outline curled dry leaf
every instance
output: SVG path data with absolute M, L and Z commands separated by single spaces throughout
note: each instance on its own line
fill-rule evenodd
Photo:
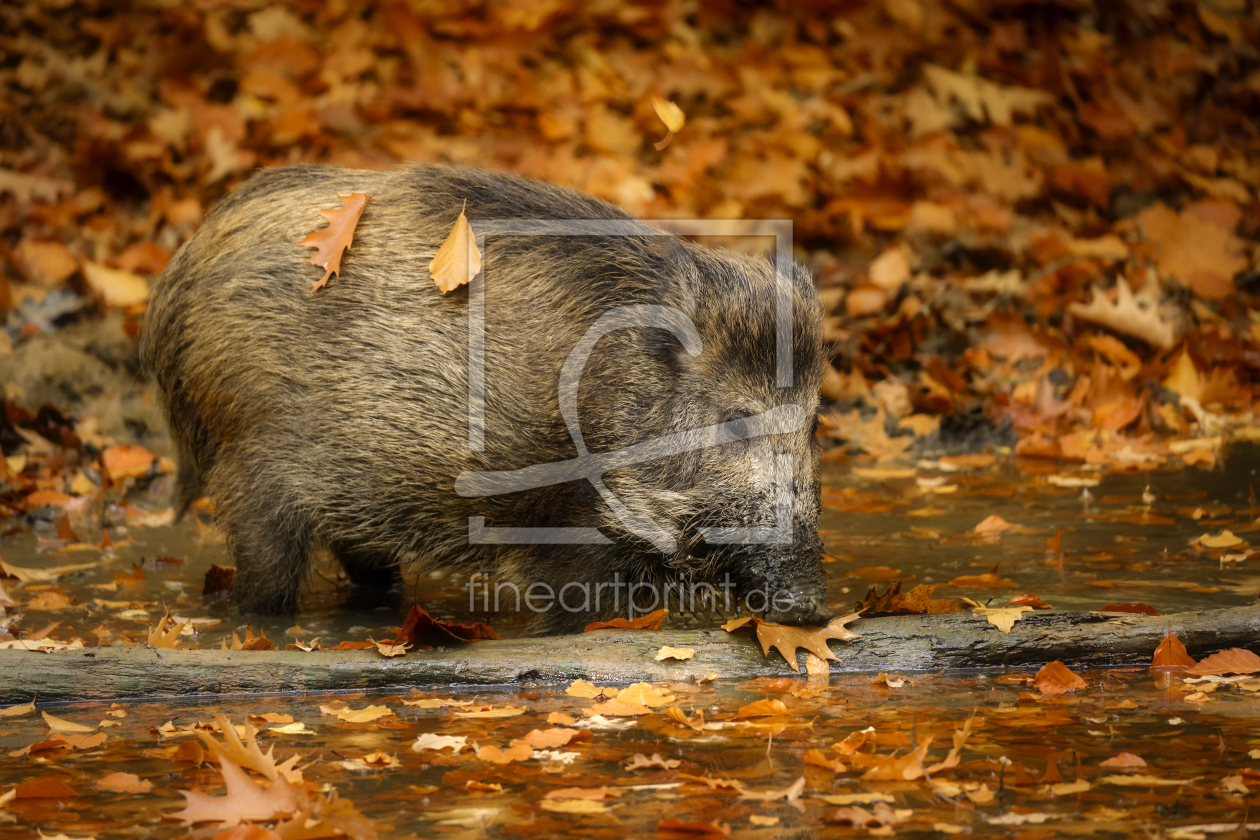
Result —
M 681 765 L 681 760 L 671 759 L 665 759 L 658 753 L 654 753 L 650 758 L 637 752 L 625 766 L 626 771 L 645 769 L 661 769 L 670 770 L 675 769 Z
M 482 269 L 482 257 L 476 243 L 475 235 L 465 215 L 464 209 L 462 209 L 446 239 L 430 263 L 429 270 L 435 285 L 444 294 L 469 283 Z
M 334 274 L 340 276 L 341 262 L 344 252 L 351 247 L 354 233 L 369 196 L 358 193 L 340 197 L 344 206 L 334 209 L 321 209 L 316 211 L 330 222 L 326 227 L 307 234 L 298 244 L 303 247 L 314 247 L 318 252 L 305 261 L 325 269 L 323 276 L 312 285 L 312 292 L 323 288 Z
M 1158 349 L 1170 349 L 1174 344 L 1175 332 L 1173 325 L 1161 316 L 1157 303 L 1146 301 L 1140 302 L 1134 295 L 1127 281 L 1122 278 L 1116 285 L 1116 298 L 1114 303 L 1096 287 L 1091 290 L 1091 297 L 1087 305 L 1076 302 L 1069 304 L 1068 311 L 1073 316 L 1107 328 L 1117 333 L 1139 339 Z

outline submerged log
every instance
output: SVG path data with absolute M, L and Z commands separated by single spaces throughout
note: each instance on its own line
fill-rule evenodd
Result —
M 719 629 L 681 631 L 598 631 L 577 636 L 488 641 L 386 659 L 374 651 L 323 652 L 191 650 L 109 647 L 50 653 L 0 649 L 0 702 L 102 700 L 408 688 L 428 686 L 477 686 L 570 681 L 579 677 L 603 683 L 693 679 L 715 674 L 724 680 L 793 675 L 789 665 L 775 653 L 768 659 L 748 631 L 731 634 Z M 1125 613 L 1029 613 L 1008 635 L 969 613 L 863 619 L 848 626 L 863 636 L 854 642 L 830 644 L 840 661 L 831 663 L 833 674 L 992 668 L 1032 668 L 1058 659 L 1075 668 L 1148 665 L 1157 644 L 1172 630 L 1196 659 L 1235 646 L 1260 652 L 1260 607 L 1240 607 L 1152 617 Z M 654 657 L 662 645 L 695 649 L 691 660 L 657 662 Z

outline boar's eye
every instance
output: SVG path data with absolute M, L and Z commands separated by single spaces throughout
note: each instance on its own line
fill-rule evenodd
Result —
M 748 428 L 747 423 L 744 417 L 736 415 L 728 415 L 725 421 L 726 428 L 732 439 L 746 444 L 748 441 Z

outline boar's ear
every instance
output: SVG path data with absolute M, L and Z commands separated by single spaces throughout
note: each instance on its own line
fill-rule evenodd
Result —
M 692 316 L 696 311 L 696 299 L 698 272 L 697 265 L 690 252 L 690 246 L 678 237 L 670 235 L 658 235 L 649 237 L 648 245 L 649 261 L 660 303 L 675 307 Z

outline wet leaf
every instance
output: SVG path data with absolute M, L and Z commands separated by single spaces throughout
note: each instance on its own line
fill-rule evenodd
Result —
M 678 660 L 688 660 L 695 656 L 695 650 L 691 648 L 683 648 L 666 646 L 662 646 L 655 656 L 656 661 L 661 661 L 669 659 Z
M 1195 675 L 1228 674 L 1245 674 L 1260 673 L 1260 656 L 1248 650 L 1240 648 L 1232 648 L 1206 657 L 1188 669 L 1187 673 Z
M 635 619 L 617 618 L 606 621 L 600 621 L 589 624 L 584 628 L 584 632 L 591 632 L 596 630 L 609 629 L 659 630 L 669 611 L 665 609 L 659 609 Z
M 1059 661 L 1055 661 L 1043 666 L 1034 677 L 1033 683 L 1044 695 L 1055 695 L 1064 693 L 1068 691 L 1087 688 L 1088 684 L 1076 674 L 1069 670 L 1065 664 Z
M 1154 653 L 1150 669 L 1169 669 L 1194 668 L 1197 663 L 1188 653 L 1186 648 L 1170 630 L 1166 636 L 1157 647 Z
M 294 790 L 284 778 L 279 778 L 269 786 L 254 782 L 237 766 L 227 759 L 220 761 L 220 769 L 227 791 L 226 796 L 216 797 L 194 790 L 178 790 L 186 798 L 186 807 L 180 811 L 169 813 L 167 817 L 179 820 L 186 826 L 207 822 L 230 826 L 243 821 L 267 820 L 280 815 L 290 815 L 298 809 Z
M 803 627 L 773 624 L 756 620 L 756 631 L 764 653 L 768 657 L 771 649 L 777 649 L 793 670 L 799 672 L 795 656 L 801 647 L 823 660 L 838 660 L 826 643 L 832 639 L 848 641 L 861 637 L 844 626 L 860 617 L 856 613 L 832 619 L 825 627 Z
M 153 787 L 153 783 L 146 779 L 142 780 L 137 775 L 123 772 L 115 772 L 107 775 L 98 780 L 94 785 L 99 789 L 118 793 L 139 794 L 148 793 Z

